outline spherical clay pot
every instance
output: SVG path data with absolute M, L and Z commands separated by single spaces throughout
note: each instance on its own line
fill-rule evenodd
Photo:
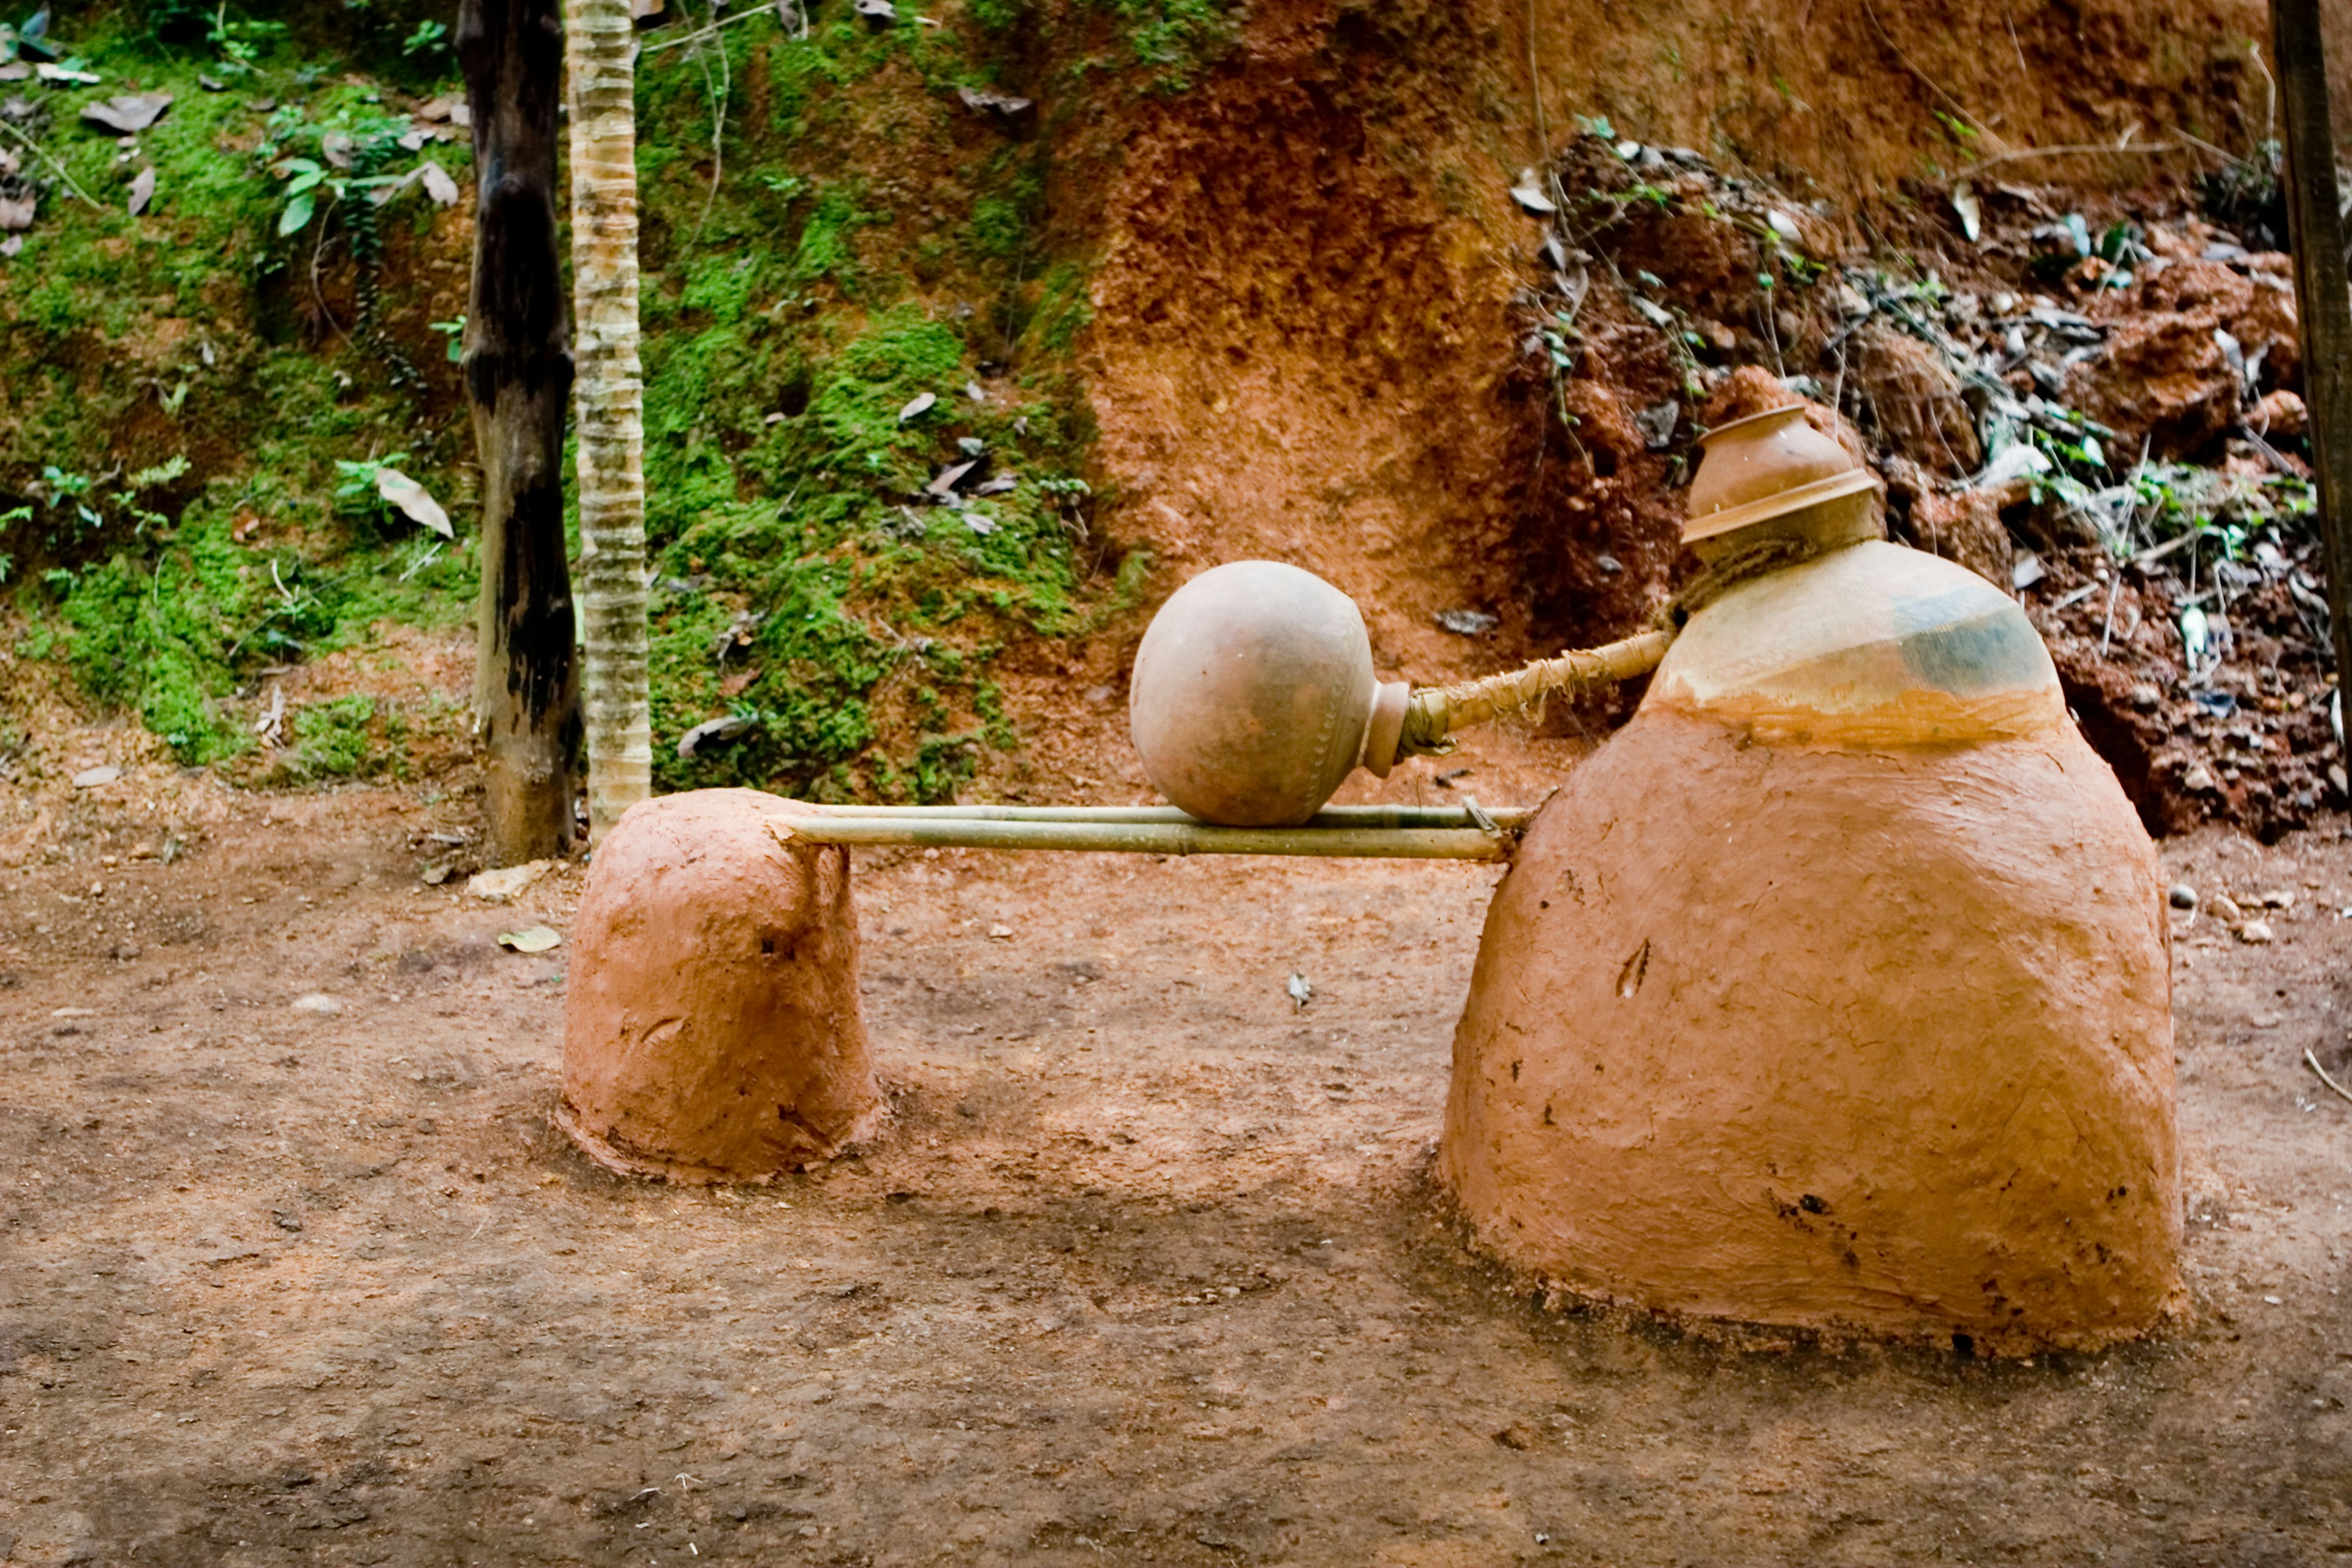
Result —
M 1131 680 L 1130 734 L 1149 778 L 1173 805 L 1204 822 L 1237 826 L 1294 826 L 1308 820 L 1360 763 L 1384 777 L 1393 764 L 1406 710 L 1407 686 L 1378 682 L 1363 618 L 1349 597 L 1310 573 L 1278 562 L 1249 561 L 1213 567 L 1181 586 L 1157 612 L 1139 648 Z
M 689 1181 L 761 1181 L 833 1155 L 877 1123 L 883 1109 L 859 1003 L 856 928 L 846 847 L 782 842 L 769 826 L 792 821 L 793 805 L 756 791 L 724 788 L 659 797 L 630 808 L 596 850 L 570 942 L 562 1097 L 554 1121 L 597 1163 L 622 1173 Z
M 1834 440 L 1808 423 L 1806 405 L 1799 403 L 1753 415 L 1718 426 L 1700 437 L 1703 457 L 1687 495 L 1684 541 L 1705 555 L 1710 543 L 1736 532 L 1750 538 L 1758 529 L 1804 533 L 1822 545 L 1852 542 L 1876 533 L 1870 509 L 1875 480 Z
M 1888 544 L 1865 542 L 1736 586 L 1691 619 L 1631 722 L 1574 773 L 1538 815 L 1492 906 L 1456 1043 L 1440 1169 L 1485 1243 L 1513 1263 L 1579 1292 L 1655 1310 L 1755 1322 L 1968 1341 L 1990 1349 L 2095 1345 L 2147 1330 L 2176 1297 L 2179 1225 L 2165 893 L 2149 842 L 2111 772 L 2075 732 L 2042 641 L 2009 598 L 1963 568 Z

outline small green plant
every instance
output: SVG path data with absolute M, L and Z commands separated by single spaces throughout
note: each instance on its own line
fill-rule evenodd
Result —
M 380 524 L 389 523 L 391 509 L 379 486 L 380 477 L 386 469 L 397 470 L 409 458 L 404 450 L 362 460 L 336 460 L 335 467 L 340 481 L 333 494 L 337 511 L 345 516 Z
M 265 52 L 286 37 L 289 29 L 285 23 L 231 16 L 225 2 L 215 10 L 206 38 L 218 56 L 217 67 L 226 76 L 239 77 L 255 73 Z
M 316 210 L 318 188 L 329 183 L 327 172 L 320 163 L 308 158 L 292 158 L 282 161 L 274 171 L 288 181 L 284 204 L 276 230 L 280 237 L 289 237 L 306 226 Z M 341 187 L 339 182 L 329 188 L 339 196 Z
M 29 487 L 49 521 L 49 542 L 64 549 L 113 522 L 128 521 L 136 535 L 169 521 L 169 518 L 142 503 L 141 496 L 182 479 L 191 468 L 185 457 L 176 456 L 163 464 L 142 469 L 121 480 L 62 469 L 54 465 L 44 465 L 42 480 Z M 0 523 L 32 521 L 32 507 L 19 507 L 0 517 Z
M 407 117 L 383 113 L 371 102 L 354 108 L 347 105 L 322 121 L 312 121 L 299 106 L 285 105 L 272 112 L 256 154 L 277 178 L 286 181 L 276 233 L 286 238 L 304 230 L 317 213 L 322 193 L 334 203 L 353 195 L 405 184 L 411 174 L 391 172 L 391 165 L 411 154 L 399 140 L 410 131 Z
M 445 52 L 448 49 L 449 29 L 446 24 L 436 20 L 428 19 L 420 22 L 415 30 L 402 44 L 402 54 L 408 56 Z
M 87 500 L 96 486 L 96 480 L 89 475 L 64 471 L 53 465 L 44 465 L 42 489 L 46 504 L 52 512 L 68 508 L 88 527 L 96 528 L 102 520 Z
M 167 485 L 185 476 L 192 468 L 185 456 L 176 454 L 163 463 L 132 472 L 127 482 L 128 489 L 133 491 L 146 491 Z

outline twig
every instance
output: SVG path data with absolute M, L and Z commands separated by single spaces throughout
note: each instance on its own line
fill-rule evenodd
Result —
M 2103 660 L 2107 658 L 2111 643 L 2116 608 L 2123 579 L 2123 573 L 2118 567 L 2113 574 L 2100 647 L 2100 656 Z
M 2008 150 L 1990 155 L 1969 165 L 1960 173 L 1965 176 L 1972 176 L 1983 170 L 2005 163 L 2044 157 L 2104 154 L 2143 155 L 2158 155 L 2182 151 L 2179 142 L 2159 142 L 2134 145 L 2098 143 L 2083 143 Z
M 2239 434 L 2246 437 L 2274 471 L 2284 477 L 2297 479 L 2308 478 L 2308 473 L 2302 472 L 2265 439 L 2264 435 L 2242 423 L 2237 428 Z
M 2168 542 L 2153 547 L 2132 557 L 2129 564 L 2137 568 L 2143 568 L 2189 545 L 2200 536 L 2205 530 L 2200 529 L 2184 533 Z
M 2322 1066 L 2312 1050 L 2307 1048 L 2305 1054 L 2305 1061 L 2326 1087 L 2348 1101 L 2352 1101 L 2352 1090 L 2338 1083 Z
M 2214 144 L 2176 127 L 2173 133 L 2179 140 L 2193 147 L 2211 154 L 2242 170 L 2250 166 L 2247 160 L 2242 159 Z
M 5 120 L 0 120 L 0 130 L 5 130 L 24 146 L 50 167 L 71 193 L 96 210 L 107 210 L 80 188 L 60 163 L 21 130 Z
M 720 20 L 690 33 L 641 46 L 640 57 L 696 41 L 712 35 L 737 23 L 771 13 L 770 7 L 763 5 Z
M 713 172 L 709 191 L 689 244 L 698 244 L 715 204 L 723 176 L 723 140 L 726 106 L 731 96 L 731 70 L 727 48 L 723 42 L 719 47 L 720 79 L 718 87 L 712 85 L 708 61 L 697 54 L 713 105 Z M 719 0 L 711 0 L 714 16 Z M 714 23 L 709 30 L 715 32 L 718 25 Z
M 1537 45 L 1537 13 L 1535 0 L 1528 0 L 1526 11 L 1526 41 L 1536 128 L 1538 142 L 1538 152 L 1539 163 L 1548 166 L 1552 159 L 1538 69 L 1538 54 Z
M 417 560 L 400 574 L 399 582 L 406 583 L 437 556 L 442 547 L 441 542 L 436 539 Z
M 344 332 L 324 298 L 320 283 L 320 272 L 324 250 L 329 239 L 330 221 L 335 205 L 339 204 L 340 197 L 331 201 L 326 211 L 319 216 L 319 235 L 315 243 L 309 277 L 312 297 L 331 332 L 348 341 L 348 334 Z
M 1938 97 L 1950 105 L 1956 113 L 1979 133 L 1987 137 L 1997 146 L 2002 140 L 1935 80 L 1916 66 L 1893 39 L 1879 18 L 1872 0 L 1864 0 L 1864 9 L 1881 39 L 1906 69 Z
M 2249 40 L 2248 45 L 2250 58 L 2265 81 L 2268 91 L 2268 100 L 2266 110 L 2266 141 L 2275 142 L 2278 139 L 2277 109 L 2278 91 L 2276 79 L 2263 58 L 2260 46 Z

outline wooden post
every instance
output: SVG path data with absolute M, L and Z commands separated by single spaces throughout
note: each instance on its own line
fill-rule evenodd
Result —
M 575 672 L 575 621 L 563 527 L 562 450 L 573 366 L 568 343 L 553 193 L 563 49 L 558 0 L 461 0 L 457 43 L 467 87 L 478 185 L 477 225 L 464 368 L 482 472 L 481 587 L 478 609 L 477 723 L 487 750 L 486 856 L 493 864 L 509 865 L 562 853 L 572 845 L 580 725 Z
M 2318 494 L 2319 530 L 2326 572 L 2332 637 L 2339 688 L 2352 678 L 2352 281 L 2347 281 L 2319 0 L 2272 0 L 2273 44 L 2285 125 L 2287 203 L 2291 214 L 2305 394 Z

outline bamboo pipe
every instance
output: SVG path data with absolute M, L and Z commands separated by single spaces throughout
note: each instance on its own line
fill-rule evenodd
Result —
M 1333 858 L 1381 858 L 1489 861 L 1507 859 L 1517 838 L 1511 833 L 1477 828 L 1309 826 L 1284 828 L 1233 828 L 1185 821 L 1025 820 L 814 815 L 768 826 L 778 840 L 842 845 L 1146 853 L 1165 855 L 1239 854 Z
M 1517 670 L 1443 687 L 1418 689 L 1411 692 L 1398 754 L 1441 754 L 1453 749 L 1452 731 L 1537 710 L 1551 697 L 1574 696 L 1604 685 L 1621 683 L 1654 670 L 1673 641 L 1673 632 L 1657 629 L 1590 649 L 1570 650 L 1555 658 L 1535 661 Z
M 1162 805 L 1091 806 L 1036 806 L 997 805 L 824 805 L 793 802 L 794 808 L 814 817 L 958 822 L 1037 822 L 1186 825 L 1199 822 L 1177 807 Z M 1338 828 L 1373 829 L 1458 829 L 1493 826 L 1505 832 L 1521 831 L 1535 813 L 1532 807 L 1478 808 L 1380 805 L 1327 806 L 1294 831 L 1326 831 Z

